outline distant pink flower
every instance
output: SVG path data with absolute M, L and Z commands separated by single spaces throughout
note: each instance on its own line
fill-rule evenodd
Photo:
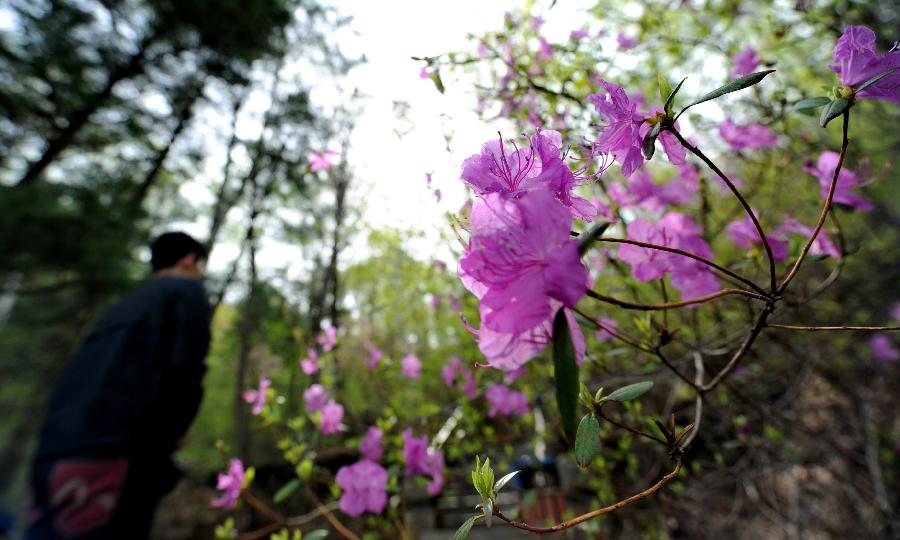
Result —
M 435 269 L 442 271 L 446 270 L 447 266 L 445 262 L 441 260 L 435 260 L 433 264 L 434 264 Z
M 324 434 L 328 435 L 340 433 L 341 428 L 341 424 L 343 417 L 344 410 L 343 406 L 337 403 L 332 399 L 321 408 L 321 418 L 320 431 Z
M 360 451 L 364 458 L 374 462 L 378 462 L 382 459 L 384 452 L 382 444 L 383 431 L 379 428 L 373 426 L 368 428 L 368 430 L 366 434 L 360 442 Z
M 622 206 L 638 206 L 655 210 L 660 210 L 670 205 L 682 205 L 690 203 L 693 199 L 698 189 L 698 185 L 689 183 L 677 178 L 673 179 L 661 184 L 656 184 L 648 170 L 641 169 L 630 176 L 627 180 L 627 185 L 625 193 L 626 197 L 619 198 L 618 203 Z
M 317 341 L 322 347 L 324 352 L 328 352 L 332 350 L 336 344 L 337 330 L 335 327 L 329 324 L 324 331 L 324 332 L 317 337 Z
M 641 125 L 644 121 L 644 115 L 638 113 L 636 104 L 631 101 L 620 86 L 601 80 L 600 84 L 607 94 L 593 94 L 588 96 L 588 100 L 594 104 L 596 111 L 606 120 L 606 124 L 594 146 L 600 151 L 610 153 L 621 166 L 622 174 L 627 178 L 644 163 L 644 159 L 641 153 L 642 136 L 640 132 Z
M 728 144 L 734 150 L 750 149 L 757 148 L 769 148 L 777 145 L 777 141 L 773 132 L 766 125 L 758 124 L 736 125 L 729 118 L 720 127 L 719 134 Z
M 754 73 L 759 66 L 760 60 L 756 52 L 753 48 L 748 46 L 743 50 L 732 55 L 731 59 L 734 65 L 732 72 L 733 77 L 741 77 Z
M 504 374 L 504 384 L 511 384 L 520 378 L 525 374 L 525 367 L 521 367 L 514 370 L 508 371 Z
M 339 152 L 331 150 L 325 150 L 325 151 L 314 153 L 310 156 L 310 170 L 314 172 L 321 170 L 327 170 L 334 166 L 334 163 L 331 158 L 340 155 Z
M 253 415 L 259 415 L 263 410 L 266 403 L 267 395 L 267 390 L 271 385 L 271 380 L 262 376 L 259 382 L 259 386 L 257 390 L 247 390 L 242 393 L 242 396 L 245 402 L 254 404 L 251 410 Z
M 812 245 L 809 253 L 813 255 L 824 255 L 839 258 L 843 256 L 837 246 L 832 242 L 823 227 L 818 234 Z M 813 233 L 814 228 L 803 225 L 792 218 L 787 218 L 775 234 L 777 236 L 785 236 L 789 234 L 800 235 L 806 239 Z
M 892 343 L 889 337 L 884 334 L 877 334 L 871 338 L 869 343 L 873 359 L 877 362 L 882 363 L 893 363 L 900 359 L 900 351 Z
M 226 473 L 219 473 L 217 480 L 217 489 L 224 492 L 221 496 L 211 501 L 211 506 L 217 508 L 224 508 L 233 509 L 241 492 L 245 477 L 245 471 L 241 460 L 236 458 L 231 458 L 228 469 Z
M 374 370 L 377 366 L 380 360 L 383 356 L 383 352 L 378 348 L 374 346 L 370 346 L 369 349 L 370 353 L 370 357 L 367 364 L 369 370 Z
M 469 399 L 473 399 L 476 396 L 477 392 L 475 377 L 474 372 L 470 370 L 466 370 L 462 372 L 463 386 L 464 391 L 466 395 Z
M 434 496 L 442 492 L 443 484 L 444 455 L 440 450 L 430 448 L 426 437 L 413 437 L 411 428 L 407 428 L 402 434 L 404 459 L 406 464 L 406 471 L 409 476 L 416 475 L 430 476 L 432 480 L 428 483 L 427 490 L 430 496 Z
M 570 40 L 578 41 L 585 38 L 589 36 L 589 32 L 586 29 L 582 28 L 571 31 L 570 36 Z
M 485 397 L 490 407 L 487 414 L 489 417 L 502 416 L 523 415 L 527 414 L 529 409 L 527 397 L 521 392 L 511 389 L 506 386 L 499 384 L 493 384 L 485 391 Z
M 550 130 L 538 130 L 529 142 L 529 148 L 510 147 L 501 139 L 487 142 L 482 147 L 481 153 L 470 157 L 462 164 L 461 177 L 480 197 L 496 192 L 508 197 L 516 198 L 534 190 L 546 190 L 554 194 L 561 203 L 570 208 L 574 216 L 589 221 L 594 219 L 594 210 L 589 201 L 573 194 L 572 191 L 580 182 L 561 158 L 562 139 L 558 132 Z
M 843 85 L 854 88 L 889 69 L 900 67 L 900 51 L 896 47 L 885 53 L 877 53 L 876 48 L 876 35 L 872 30 L 864 26 L 847 26 L 833 49 L 833 59 L 835 63 L 829 66 L 839 76 Z M 900 103 L 900 69 L 857 94 L 857 98 L 875 98 Z
M 320 384 L 313 384 L 305 390 L 303 396 L 305 404 L 305 408 L 306 412 L 310 413 L 321 410 L 325 406 L 328 396 L 324 387 Z
M 318 351 L 314 348 L 309 348 L 307 352 L 307 357 L 301 360 L 300 363 L 302 371 L 306 374 L 309 375 L 316 373 L 319 369 L 318 362 Z
M 479 298 L 482 327 L 479 333 L 479 347 L 492 366 L 509 370 L 520 366 L 546 345 L 546 332 L 560 306 L 573 307 L 586 291 L 588 274 L 580 260 L 576 242 L 569 235 L 572 216 L 546 192 L 538 189 L 514 201 L 493 193 L 485 196 L 474 205 L 470 219 L 471 233 L 469 245 L 460 262 L 460 276 L 465 286 Z
M 461 302 L 460 298 L 454 295 L 450 295 L 449 300 L 453 311 L 457 312 L 461 311 L 462 305 L 461 307 Z
M 860 186 L 860 179 L 855 172 L 843 166 L 839 174 L 833 198 L 834 203 L 842 204 L 861 211 L 869 211 L 874 207 L 868 199 L 852 191 Z M 823 200 L 827 199 L 833 176 L 839 160 L 839 154 L 831 151 L 823 151 L 814 167 L 811 161 L 805 165 L 804 171 L 818 178 L 820 185 Z
M 432 192 L 434 197 L 437 202 L 440 202 L 442 198 L 442 193 L 440 189 L 436 189 Z
M 431 189 L 433 171 L 432 173 L 425 173 L 426 179 L 427 188 Z
M 547 60 L 552 59 L 554 55 L 553 49 L 549 42 L 543 37 L 540 37 L 539 40 L 540 53 L 540 57 Z
M 351 465 L 341 467 L 337 472 L 336 481 L 342 492 L 339 502 L 340 509 L 349 516 L 357 517 L 366 512 L 374 514 L 379 514 L 384 511 L 388 501 L 386 489 L 388 478 L 388 472 L 384 467 L 372 461 L 365 459 Z
M 633 48 L 638 45 L 638 40 L 636 37 L 630 36 L 620 32 L 617 36 L 617 40 L 618 46 L 621 50 L 628 50 Z
M 436 310 L 440 309 L 441 305 L 441 296 L 437 294 L 432 294 L 431 297 L 431 305 L 432 309 Z
M 761 245 L 760 237 L 750 217 L 745 215 L 743 219 L 740 219 L 730 223 L 726 227 L 726 232 L 734 244 L 742 250 L 746 250 L 750 249 L 751 245 Z M 772 250 L 774 259 L 778 261 L 783 260 L 788 256 L 789 245 L 786 239 L 781 238 L 771 235 L 766 235 L 766 238 Z
M 717 279 L 707 266 L 693 259 L 676 254 L 627 244 L 623 244 L 618 251 L 619 258 L 631 266 L 632 274 L 635 279 L 644 282 L 662 278 L 668 272 L 672 285 L 681 292 L 683 299 L 693 298 L 717 292 L 720 288 Z M 679 213 L 671 212 L 655 223 L 641 219 L 629 223 L 626 229 L 629 239 L 680 249 L 704 258 L 712 258 L 712 252 L 708 244 L 701 237 L 702 228 L 689 217 Z
M 442 366 L 441 377 L 447 387 L 452 387 L 458 374 L 460 373 L 463 364 L 461 359 L 457 356 L 453 356 L 450 361 L 450 362 Z
M 419 76 L 422 79 L 427 79 L 431 77 L 433 72 L 429 71 L 429 66 L 425 66 L 421 68 Z
M 418 379 L 421 377 L 421 362 L 414 354 L 408 354 L 401 359 L 401 367 L 403 376 L 407 378 Z
M 595 335 L 597 341 L 601 343 L 615 339 L 614 336 L 610 331 L 615 332 L 618 328 L 618 324 L 616 319 L 609 317 L 601 317 L 598 321 L 601 326 L 597 331 Z

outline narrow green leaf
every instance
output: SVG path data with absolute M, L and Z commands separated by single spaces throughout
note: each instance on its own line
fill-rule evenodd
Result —
M 435 71 L 431 73 L 430 77 L 434 84 L 437 90 L 442 94 L 446 91 L 442 81 L 439 71 L 435 70 Z
M 636 383 L 620 388 L 608 395 L 602 398 L 602 401 L 627 401 L 635 399 L 646 393 L 655 384 L 651 381 L 644 381 L 642 382 Z
M 735 79 L 728 83 L 700 97 L 683 108 L 678 114 L 675 119 L 681 116 L 685 111 L 694 106 L 717 98 L 723 95 L 750 87 L 760 82 L 768 75 L 776 71 L 774 70 L 766 70 Z
M 577 421 L 577 407 L 579 390 L 578 369 L 576 362 L 574 347 L 564 309 L 560 309 L 555 316 L 553 324 L 553 353 L 557 403 L 560 411 L 563 429 L 567 437 L 571 439 L 575 434 Z
M 587 468 L 597 452 L 600 440 L 600 426 L 596 417 L 592 414 L 587 414 L 580 421 L 577 432 L 575 446 L 575 455 L 576 461 L 580 467 Z
M 668 96 L 665 101 L 664 106 L 664 110 L 667 116 L 672 113 L 671 112 L 674 104 L 674 100 L 677 94 L 688 77 L 684 77 L 681 81 L 675 88 Z
M 646 160 L 650 160 L 653 156 L 655 152 L 655 143 L 661 131 L 662 124 L 658 123 L 646 134 L 642 142 L 642 146 L 641 151 L 643 156 Z
M 830 103 L 831 99 L 827 97 L 815 97 L 801 100 L 793 104 L 793 109 L 798 112 L 806 114 L 812 114 L 814 110 Z
M 476 520 L 475 515 L 466 520 L 457 530 L 451 540 L 466 540 L 470 532 L 473 527 Z
M 823 110 L 820 119 L 820 126 L 824 128 L 832 120 L 841 115 L 851 107 L 851 102 L 842 98 L 836 98 L 829 103 Z
M 281 502 L 288 498 L 290 495 L 300 487 L 300 480 L 295 478 L 290 481 L 280 488 L 274 495 L 273 499 L 276 504 Z
M 494 494 L 499 493 L 501 489 L 521 471 L 517 470 L 512 472 L 505 475 L 498 480 L 497 481 L 494 486 Z
M 660 103 L 665 103 L 670 95 L 672 94 L 672 89 L 671 85 L 668 80 L 663 74 L 659 73 L 657 79 L 658 77 L 658 83 L 660 99 Z
M 612 222 L 603 222 L 599 223 L 596 223 L 587 230 L 583 232 L 577 237 L 579 244 L 578 246 L 579 254 L 583 256 L 590 248 L 596 240 L 598 238 L 611 226 Z
M 887 70 L 871 78 L 864 82 L 858 87 L 855 90 L 856 93 L 860 92 L 875 84 L 882 79 L 895 72 L 900 68 L 895 67 Z

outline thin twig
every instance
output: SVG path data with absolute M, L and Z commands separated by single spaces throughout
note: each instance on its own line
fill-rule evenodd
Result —
M 740 295 L 768 302 L 768 298 L 762 295 L 741 289 L 724 289 L 712 294 L 677 302 L 658 304 L 638 304 L 618 299 L 598 293 L 592 290 L 588 289 L 586 295 L 597 300 L 615 305 L 626 309 L 648 311 L 673 309 L 708 302 L 725 296 L 734 295 Z
M 597 414 L 606 421 L 633 434 L 652 440 L 668 447 L 667 441 L 652 434 L 644 432 L 638 429 L 619 422 L 608 416 L 602 411 L 602 406 L 597 408 Z
M 810 250 L 823 226 L 831 207 L 839 176 L 845 157 L 849 142 L 848 136 L 849 126 L 849 109 L 842 114 L 843 121 L 842 124 L 842 142 L 838 161 L 833 176 L 828 195 L 816 226 L 793 266 L 778 288 L 779 294 L 784 291 L 797 274 L 802 263 Z
M 690 434 L 679 448 L 682 452 L 688 448 L 698 433 L 701 423 L 702 416 L 703 394 L 697 391 L 695 401 L 695 414 L 693 424 Z M 705 369 L 702 356 L 700 352 L 694 351 L 695 378 L 694 383 L 696 387 L 702 387 Z
M 900 325 L 875 327 L 869 326 L 811 326 L 787 325 L 771 323 L 766 325 L 767 327 L 787 330 L 813 332 L 822 331 L 900 331 Z
M 674 127 L 670 126 L 666 128 L 669 132 L 673 133 L 682 145 L 702 160 L 712 170 L 716 173 L 719 177 L 729 188 L 738 200 L 750 218 L 756 229 L 766 253 L 768 259 L 769 265 L 771 289 L 775 292 L 777 284 L 774 255 L 761 225 L 749 204 L 734 184 L 705 154 L 682 137 Z
M 630 239 L 609 237 L 599 237 L 596 241 L 628 244 L 650 249 L 669 252 L 693 259 L 717 270 L 728 276 L 745 284 L 762 295 L 769 297 L 769 293 L 750 280 L 714 262 L 689 252 L 679 249 Z
M 734 354 L 727 364 L 716 374 L 710 382 L 700 387 L 700 391 L 704 393 L 708 392 L 716 387 L 734 368 L 737 364 L 749 351 L 752 345 L 765 326 L 768 318 L 774 310 L 774 304 L 770 303 L 763 309 L 751 330 L 739 348 Z
M 599 516 L 615 511 L 625 506 L 654 494 L 677 477 L 682 467 L 682 461 L 679 457 L 673 470 L 662 478 L 655 484 L 647 489 L 611 505 L 597 509 L 550 527 L 543 527 L 533 526 L 523 522 L 518 522 L 503 514 L 500 510 L 495 508 L 494 515 L 515 528 L 540 534 L 557 532 L 570 528 Z

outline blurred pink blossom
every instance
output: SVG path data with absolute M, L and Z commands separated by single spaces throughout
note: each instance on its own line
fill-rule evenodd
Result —
M 335 481 L 342 491 L 339 503 L 340 509 L 349 516 L 357 517 L 366 512 L 379 515 L 385 508 L 388 500 L 386 489 L 388 478 L 387 470 L 376 462 L 365 459 L 351 465 L 344 466 L 338 469 Z

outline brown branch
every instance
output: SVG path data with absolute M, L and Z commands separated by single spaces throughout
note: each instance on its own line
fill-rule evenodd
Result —
M 652 353 L 654 351 L 641 344 L 638 339 L 628 335 L 617 329 L 610 328 L 600 323 L 594 318 L 593 318 L 576 307 L 571 309 L 580 315 L 599 329 L 603 330 L 624 343 L 644 352 Z
M 597 408 L 597 414 L 602 418 L 613 425 L 634 434 L 654 441 L 664 445 L 668 448 L 668 444 L 667 441 L 652 434 L 644 432 L 638 429 L 619 422 L 608 416 L 602 411 L 602 406 Z
M 777 289 L 779 294 L 784 291 L 797 274 L 802 263 L 810 250 L 823 226 L 831 207 L 839 176 L 845 157 L 849 142 L 848 136 L 849 126 L 849 109 L 842 114 L 843 121 L 842 126 L 842 142 L 838 162 L 835 169 L 829 191 L 817 224 L 813 232 L 802 250 L 793 266 L 788 274 Z
M 700 387 L 701 393 L 705 393 L 715 388 L 734 368 L 737 364 L 749 351 L 752 345 L 765 326 L 768 318 L 774 311 L 774 304 L 770 303 L 763 309 L 750 332 L 739 348 L 725 366 L 706 384 Z
M 728 276 L 745 284 L 762 295 L 768 297 L 769 293 L 750 280 L 714 262 L 689 252 L 680 249 L 628 239 L 600 236 L 596 241 L 628 244 L 650 249 L 673 253 L 693 259 L 717 270 Z
M 673 470 L 662 478 L 654 485 L 634 495 L 610 505 L 592 511 L 550 527 L 539 527 L 516 521 L 502 513 L 499 509 L 494 509 L 494 515 L 508 524 L 519 529 L 540 534 L 551 533 L 565 530 L 597 517 L 614 511 L 654 494 L 677 477 L 682 467 L 682 461 L 679 457 Z
M 756 229 L 766 253 L 769 262 L 770 282 L 770 287 L 773 292 L 776 290 L 777 284 L 774 255 L 761 225 L 749 204 L 731 180 L 704 154 L 696 147 L 683 138 L 681 134 L 672 126 L 668 126 L 666 129 L 677 137 L 680 143 L 687 149 L 702 160 L 708 167 L 716 173 L 719 177 L 729 188 L 741 204 L 754 225 Z
M 900 331 L 900 325 L 875 327 L 867 326 L 810 326 L 773 324 L 766 324 L 767 327 L 779 329 L 810 332 L 825 331 Z
M 637 304 L 607 296 L 588 289 L 586 295 L 600 301 L 612 304 L 626 309 L 648 311 L 673 309 L 708 302 L 725 296 L 734 295 L 740 295 L 764 301 L 770 301 L 765 296 L 741 289 L 724 289 L 715 293 L 691 299 L 675 302 L 659 304 Z

